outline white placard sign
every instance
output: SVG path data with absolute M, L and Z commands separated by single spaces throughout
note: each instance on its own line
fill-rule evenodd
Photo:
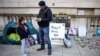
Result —
M 79 27 L 78 30 L 78 35 L 81 36 L 86 36 L 86 27 Z
M 63 45 L 63 40 L 65 36 L 65 23 L 50 23 L 49 29 L 50 28 L 49 33 L 50 41 L 51 39 L 51 44 L 58 45 Z

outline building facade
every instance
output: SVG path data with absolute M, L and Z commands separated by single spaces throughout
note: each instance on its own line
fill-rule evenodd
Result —
M 67 14 L 70 15 L 70 27 L 73 28 L 77 28 L 83 26 L 81 27 L 86 27 L 87 31 L 87 33 L 91 33 L 92 31 L 92 35 L 94 33 L 96 28 L 99 27 L 100 27 L 100 0 L 44 0 L 48 6 L 52 9 L 53 14 L 58 14 L 62 12 Z M 33 25 L 36 27 L 37 30 L 38 28 L 37 22 L 33 19 L 35 19 L 37 14 L 38 14 L 39 10 L 38 2 L 41 0 L 0 0 L 0 19 L 1 25 L 0 23 L 0 28 L 4 27 L 9 21 L 10 19 L 11 21 L 13 17 L 14 21 L 16 21 L 16 19 L 20 16 L 26 17 L 27 18 L 31 18 L 32 20 Z

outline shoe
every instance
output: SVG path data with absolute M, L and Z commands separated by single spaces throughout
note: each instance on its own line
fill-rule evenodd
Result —
M 41 51 L 45 49 L 46 48 L 41 48 L 37 49 L 37 51 Z
M 48 55 L 51 55 L 52 53 L 51 49 L 48 49 Z
M 23 54 L 23 56 L 29 56 L 27 54 Z

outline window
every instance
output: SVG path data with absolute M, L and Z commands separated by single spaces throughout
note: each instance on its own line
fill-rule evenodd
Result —
M 78 15 L 84 15 L 85 14 L 84 10 L 78 10 Z

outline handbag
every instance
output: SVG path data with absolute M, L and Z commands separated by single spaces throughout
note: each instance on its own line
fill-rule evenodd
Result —
M 36 44 L 35 41 L 34 36 L 33 38 L 30 34 L 28 37 L 28 39 L 29 45 L 32 46 Z

